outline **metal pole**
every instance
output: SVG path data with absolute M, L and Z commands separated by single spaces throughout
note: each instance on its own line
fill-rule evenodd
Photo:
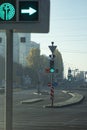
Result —
M 51 92 L 52 90 L 51 101 L 51 107 L 55 106 L 54 105 L 54 94 L 53 90 L 54 92 L 53 81 L 53 72 L 51 75 L 51 90 L 52 88 Z
M 13 110 L 13 104 L 12 106 L 13 102 L 13 95 L 12 91 L 13 79 L 13 31 L 11 30 L 6 30 L 6 39 L 7 37 L 6 42 L 7 40 L 6 47 L 6 59 L 5 74 L 6 85 L 5 98 L 5 130 L 12 130 L 12 114 L 13 116 L 12 112 L 13 114 L 12 108 Z
M 53 92 L 53 96 L 51 98 L 52 102 L 51 105 L 53 108 L 54 102 L 54 91 L 53 82 L 54 78 L 53 80 L 54 77 L 53 72 L 54 74 L 54 69 L 51 75 L 51 91 Z M 52 67 L 53 69 L 54 65 L 54 57 L 55 57 L 54 52 L 57 46 L 54 46 L 54 42 L 51 42 L 52 46 L 49 46 L 50 50 L 51 50 L 52 54 L 50 58 L 51 58 L 52 61 L 53 59 L 53 62 L 52 65 L 53 63 Z M 51 63 L 50 62 L 50 64 L 51 64 Z M 52 91 L 52 89 L 53 89 L 53 90 Z
M 51 100 L 52 100 L 51 106 L 53 107 L 54 106 L 54 92 L 53 92 L 53 95 Z M 53 73 L 51 74 L 51 82 L 52 82 L 51 85 L 52 85 L 52 87 L 54 89 L 54 87 L 53 87 L 53 76 L 55 75 Z M 52 46 L 53 46 L 54 42 L 52 42 Z M 52 55 L 53 55 L 53 52 L 52 52 Z M 54 90 L 53 90 L 54 91 Z

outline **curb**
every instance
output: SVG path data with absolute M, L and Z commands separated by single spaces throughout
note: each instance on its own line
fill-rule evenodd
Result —
M 86 98 L 82 95 L 77 93 L 67 93 L 73 96 L 69 99 L 63 102 L 55 103 L 54 102 L 54 106 L 49 105 L 43 106 L 46 108 L 58 108 L 72 105 L 79 103 L 82 101 L 84 100 L 82 99 Z
M 38 102 L 45 100 L 41 98 L 34 98 L 36 99 L 32 99 L 21 101 L 22 104 L 30 104 Z

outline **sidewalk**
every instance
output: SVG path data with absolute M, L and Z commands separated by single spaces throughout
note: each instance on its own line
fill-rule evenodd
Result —
M 84 99 L 84 96 L 80 94 L 66 91 L 62 91 L 62 92 L 67 94 L 71 96 L 72 97 L 64 101 L 54 103 L 54 104 L 52 107 L 51 104 L 44 105 L 43 107 L 45 108 L 49 108 L 53 107 L 54 108 L 58 108 L 67 106 L 79 103 Z M 31 104 L 43 101 L 46 99 L 43 98 L 33 98 L 35 99 L 30 99 L 21 101 L 22 104 Z

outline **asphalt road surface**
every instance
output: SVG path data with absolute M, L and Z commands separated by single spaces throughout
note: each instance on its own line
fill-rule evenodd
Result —
M 79 104 L 66 107 L 58 108 L 44 108 L 44 105 L 51 103 L 51 101 L 49 95 L 36 95 L 32 93 L 35 91 L 31 90 L 29 91 L 24 91 L 16 92 L 14 93 L 13 108 L 13 130 L 87 130 L 87 90 L 71 90 L 77 92 L 81 94 L 85 95 L 85 98 L 83 102 Z M 0 95 L 0 130 L 3 130 L 4 124 L 4 95 Z M 69 98 L 70 95 L 65 94 L 67 93 L 63 93 L 60 91 L 56 91 L 55 94 L 55 103 L 56 101 L 58 102 L 63 101 Z M 43 98 L 44 100 L 40 102 L 29 104 L 23 104 L 20 102 L 27 99 L 31 99 L 34 98 Z

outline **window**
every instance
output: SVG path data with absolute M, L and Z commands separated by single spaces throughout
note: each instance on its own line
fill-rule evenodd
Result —
M 25 43 L 26 42 L 26 38 L 25 37 L 21 37 L 20 40 L 21 43 Z
M 0 36 L 0 43 L 2 43 L 2 38 Z

